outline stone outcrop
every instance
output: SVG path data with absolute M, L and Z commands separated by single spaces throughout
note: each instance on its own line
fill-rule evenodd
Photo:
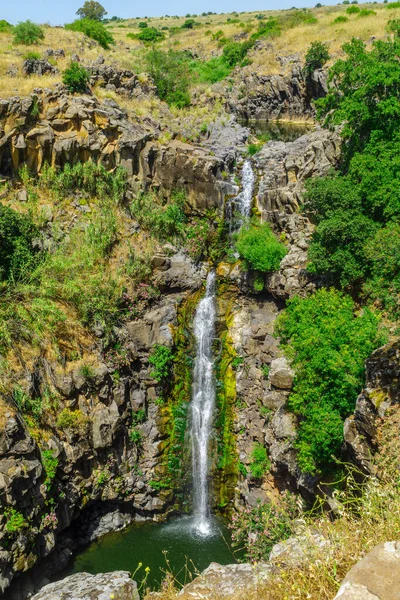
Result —
M 56 75 L 59 73 L 58 69 L 51 64 L 47 59 L 26 59 L 23 64 L 22 70 L 25 75 L 35 75 L 39 76 L 48 75 Z
M 40 592 L 34 596 L 32 600 L 130 600 L 140 600 L 136 582 L 130 578 L 130 573 L 122 571 L 115 571 L 115 572 L 93 575 L 86 573 L 79 573 L 66 578 L 61 581 L 47 585 Z
M 355 565 L 346 576 L 334 600 L 398 600 L 400 593 L 400 542 L 387 542 L 377 546 Z
M 254 73 L 242 75 L 242 71 L 238 71 L 236 85 L 225 90 L 227 109 L 240 118 L 246 120 L 262 120 L 306 118 L 314 119 L 315 113 L 313 100 L 325 96 L 327 92 L 327 73 L 324 69 L 315 71 L 309 79 L 304 75 L 300 62 L 293 65 L 289 74 L 261 75 Z
M 344 430 L 345 441 L 352 460 L 368 474 L 375 473 L 375 468 L 372 463 L 371 458 L 375 450 L 375 440 L 377 421 L 384 416 L 387 410 L 392 406 L 400 403 L 400 341 L 394 341 L 376 350 L 369 358 L 366 363 L 366 386 L 357 399 L 354 414 L 345 421 Z
M 194 210 L 216 209 L 222 212 L 226 194 L 232 193 L 232 185 L 222 179 L 222 173 L 227 167 L 223 159 L 211 154 L 210 150 L 174 140 L 166 144 L 160 144 L 157 140 L 160 132 L 159 125 L 152 119 L 131 121 L 126 113 L 115 101 L 108 99 L 101 102 L 91 95 L 73 96 L 67 94 L 65 88 L 60 85 L 53 91 L 38 90 L 37 94 L 23 98 L 16 97 L 0 101 L 0 175 L 11 176 L 25 163 L 33 173 L 39 173 L 45 162 L 56 167 L 91 160 L 111 171 L 120 165 L 126 169 L 132 190 L 146 189 L 161 189 L 165 195 L 176 189 L 184 189 Z

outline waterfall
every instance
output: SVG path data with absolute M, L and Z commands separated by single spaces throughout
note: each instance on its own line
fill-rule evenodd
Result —
M 215 272 L 210 271 L 207 278 L 205 295 L 198 305 L 194 319 L 194 331 L 196 342 L 196 356 L 194 365 L 191 410 L 191 430 L 193 481 L 193 505 L 194 527 L 195 532 L 206 537 L 211 531 L 208 482 L 209 468 L 209 445 L 215 401 L 215 387 L 213 354 L 212 345 L 215 333 L 215 320 L 216 316 L 215 299 Z
M 248 158 L 244 163 L 241 173 L 241 177 L 242 191 L 234 198 L 229 201 L 227 207 L 227 217 L 231 234 L 238 230 L 241 226 L 244 218 L 248 218 L 250 216 L 254 189 L 255 177 L 250 160 Z M 239 220 L 235 219 L 235 215 L 239 215 Z

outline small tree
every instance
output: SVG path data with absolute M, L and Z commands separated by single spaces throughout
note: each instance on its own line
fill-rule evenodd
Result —
M 76 13 L 80 18 L 85 18 L 97 21 L 101 21 L 107 13 L 105 9 L 99 2 L 92 0 L 87 0 L 84 4 Z
M 42 28 L 38 25 L 29 20 L 23 22 L 19 22 L 14 29 L 14 43 L 19 44 L 23 44 L 27 45 L 36 44 L 45 38 Z
M 101 22 L 93 20 L 86 18 L 82 18 L 77 20 L 70 24 L 65 25 L 65 28 L 69 30 L 81 32 L 92 39 L 96 41 L 105 49 L 109 49 L 110 45 L 115 44 L 115 40 L 107 28 Z
M 84 93 L 87 89 L 89 78 L 89 73 L 77 62 L 71 62 L 70 66 L 64 71 L 63 76 L 63 82 L 71 93 L 77 92 Z
M 317 69 L 319 69 L 323 67 L 329 59 L 330 57 L 328 49 L 328 45 L 319 41 L 314 41 L 316 42 L 312 42 L 306 54 L 305 59 L 305 73 L 309 76 Z

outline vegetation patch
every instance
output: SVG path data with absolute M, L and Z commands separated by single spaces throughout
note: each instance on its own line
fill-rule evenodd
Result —
M 239 254 L 246 262 L 248 268 L 263 272 L 270 272 L 278 270 L 281 261 L 287 253 L 285 246 L 278 241 L 267 223 L 262 223 L 254 220 L 242 228 L 237 237 L 236 243 L 236 247 Z
M 71 31 L 80 32 L 99 43 L 100 46 L 105 49 L 109 49 L 111 45 L 115 45 L 115 41 L 109 30 L 105 27 L 103 23 L 99 21 L 87 18 L 82 18 L 64 26 L 66 29 Z

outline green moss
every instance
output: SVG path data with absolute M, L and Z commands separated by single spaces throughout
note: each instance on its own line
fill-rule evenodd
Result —
M 236 439 L 233 432 L 234 428 L 236 397 L 236 377 L 235 366 L 239 358 L 235 350 L 229 331 L 233 319 L 231 291 L 228 287 L 221 285 L 219 298 L 220 306 L 224 308 L 225 318 L 224 328 L 220 335 L 221 350 L 216 363 L 217 395 L 216 400 L 218 413 L 216 418 L 217 440 L 217 455 L 218 455 L 216 480 L 218 487 L 218 507 L 224 508 L 232 497 L 239 470 L 239 465 L 236 447 Z

